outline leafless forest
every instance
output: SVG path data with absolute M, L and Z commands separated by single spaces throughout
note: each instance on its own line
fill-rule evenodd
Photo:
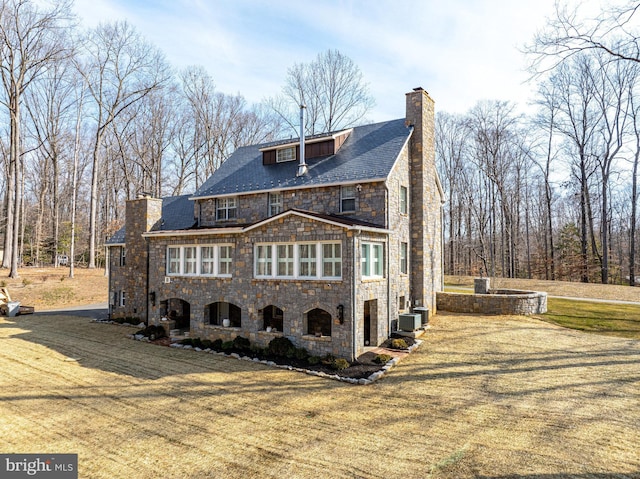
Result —
M 69 255 L 73 263 L 95 268 L 104 262 L 102 242 L 123 224 L 124 202 L 144 190 L 159 197 L 193 192 L 238 146 L 294 136 L 298 104 L 307 105 L 307 133 L 312 134 L 364 123 L 374 103 L 358 66 L 335 49 L 319 54 L 315 62 L 291 65 L 279 96 L 251 105 L 240 94 L 230 95 L 216 90 L 214 76 L 198 65 L 178 70 L 168 63 L 163 53 L 125 22 L 108 23 L 86 30 L 71 13 L 71 1 L 0 0 L 0 164 L 4 171 L 0 181 L 2 202 L 0 229 L 4 250 L 2 267 L 14 278 L 23 264 L 56 264 L 60 254 Z M 445 273 L 634 284 L 637 240 L 638 162 L 640 155 L 640 67 L 636 3 L 628 3 L 602 11 L 597 19 L 582 18 L 567 5 L 559 3 L 555 16 L 522 52 L 531 63 L 531 87 L 537 91 L 534 104 L 522 109 L 518 99 L 481 102 L 464 115 L 438 114 L 436 130 L 437 160 L 447 201 L 444 207 Z

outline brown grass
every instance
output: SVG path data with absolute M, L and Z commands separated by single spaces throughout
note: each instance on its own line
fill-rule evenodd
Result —
M 74 278 L 69 278 L 69 267 L 47 268 L 26 267 L 19 270 L 19 278 L 8 278 L 8 269 L 0 269 L 0 284 L 8 288 L 12 300 L 17 301 L 26 306 L 34 306 L 37 310 L 62 308 L 68 306 L 73 306 L 102 303 L 108 302 L 108 287 L 104 269 L 98 269 L 74 268 Z
M 0 452 L 78 452 L 81 478 L 498 478 L 640 478 L 640 341 L 586 334 L 528 318 L 437 315 L 421 347 L 371 387 L 354 386 L 229 358 L 145 344 L 124 338 L 129 328 L 91 323 L 83 318 L 33 315 L 0 320 Z

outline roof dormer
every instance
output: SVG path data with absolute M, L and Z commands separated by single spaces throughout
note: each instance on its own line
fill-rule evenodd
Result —
M 305 138 L 305 160 L 317 157 L 328 156 L 336 154 L 353 129 L 343 130 L 343 131 Z M 291 141 L 277 144 L 262 148 L 258 151 L 262 152 L 263 164 L 267 165 L 291 161 L 298 161 L 300 153 L 300 146 L 298 141 Z

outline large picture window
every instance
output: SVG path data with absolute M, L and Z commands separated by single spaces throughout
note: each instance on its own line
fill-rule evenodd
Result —
M 361 262 L 362 267 L 361 270 L 362 276 L 366 278 L 383 277 L 384 254 L 383 253 L 384 249 L 382 243 L 362 243 Z
M 210 245 L 196 246 L 186 245 L 184 246 L 171 246 L 167 248 L 167 261 L 166 274 L 172 276 L 213 276 L 230 277 L 232 273 L 233 249 L 233 245 Z
M 340 279 L 342 275 L 341 243 L 284 243 L 268 244 L 256 244 L 254 251 L 254 268 L 255 276 L 259 278 L 288 278 L 321 279 Z

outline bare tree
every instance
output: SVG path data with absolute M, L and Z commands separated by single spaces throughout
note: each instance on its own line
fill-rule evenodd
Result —
M 9 177 L 7 191 L 5 250 L 3 266 L 9 266 L 8 261 L 10 257 L 10 277 L 18 277 L 18 241 L 20 229 L 20 217 L 23 179 L 20 172 L 23 172 L 21 138 L 21 111 L 22 95 L 32 83 L 51 63 L 68 54 L 68 44 L 64 41 L 65 27 L 68 27 L 71 17 L 69 1 L 60 1 L 44 8 L 39 7 L 36 2 L 28 0 L 4 0 L 0 6 L 0 71 L 4 95 L 1 102 L 9 110 L 10 126 Z
M 130 107 L 154 90 L 162 87 L 167 80 L 169 71 L 161 52 L 147 42 L 126 21 L 107 24 L 102 24 L 89 32 L 81 43 L 83 58 L 78 64 L 78 69 L 84 77 L 90 98 L 93 102 L 95 127 L 94 135 L 90 209 L 89 240 L 89 268 L 95 268 L 98 200 L 98 178 L 102 166 L 100 154 L 105 135 L 112 122 Z
M 591 51 L 603 52 L 610 60 L 640 63 L 640 30 L 638 20 L 640 5 L 635 1 L 627 0 L 614 5 L 608 5 L 596 18 L 584 18 L 578 13 L 581 7 L 579 3 L 570 8 L 566 2 L 556 2 L 554 16 L 549 21 L 547 27 L 536 35 L 532 44 L 525 49 L 532 57 L 531 69 L 536 72 L 551 71 L 566 60 L 579 53 L 587 53 Z
M 295 64 L 289 69 L 282 96 L 270 99 L 269 104 L 295 132 L 299 131 L 299 105 L 306 105 L 306 130 L 308 134 L 333 131 L 357 125 L 362 122 L 375 103 L 361 72 L 357 65 L 348 57 L 335 50 L 328 50 L 319 54 L 313 62 L 306 64 Z

